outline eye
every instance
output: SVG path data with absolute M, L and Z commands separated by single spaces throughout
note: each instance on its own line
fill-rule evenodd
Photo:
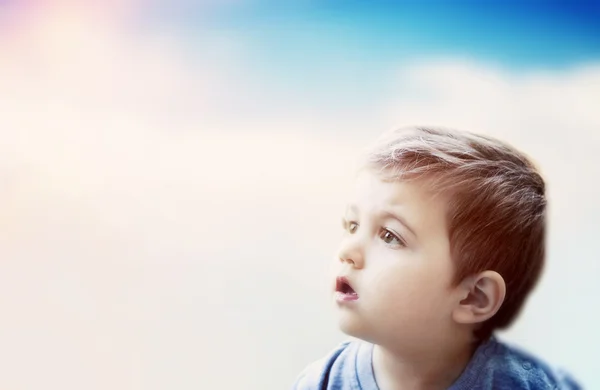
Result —
M 358 227 L 358 225 L 356 222 L 352 221 L 347 221 L 344 219 L 342 219 L 342 223 L 343 229 L 347 231 L 352 234 L 355 233 Z
M 358 224 L 352 221 L 348 223 L 348 231 L 351 233 L 357 232 L 356 231 L 358 227 Z
M 397 235 L 386 229 L 383 229 L 380 234 L 380 237 L 385 243 L 390 244 L 399 245 L 397 246 L 406 247 L 406 243 L 399 237 Z

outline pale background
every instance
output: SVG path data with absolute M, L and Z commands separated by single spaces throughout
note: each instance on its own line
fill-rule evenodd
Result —
M 600 56 L 596 9 L 576 11 L 527 9 L 510 19 L 487 26 L 481 15 L 455 15 L 465 26 L 482 29 L 459 33 L 433 19 L 420 28 L 417 19 L 428 13 L 417 9 L 347 9 L 335 0 L 324 9 L 309 1 L 286 7 L 281 2 L 215 1 L 184 2 L 113 1 L 94 6 L 71 1 L 2 2 L 0 11 L 0 389 L 288 389 L 301 369 L 344 338 L 337 330 L 328 298 L 328 266 L 341 236 L 340 220 L 358 152 L 384 129 L 407 124 L 437 124 L 495 135 L 527 151 L 541 166 L 548 183 L 551 204 L 549 262 L 544 278 L 515 327 L 502 336 L 569 370 L 588 388 L 600 388 L 599 366 L 600 328 L 600 247 L 598 243 L 600 212 Z M 514 35 L 503 39 L 502 28 Z M 407 24 L 392 21 L 395 14 Z

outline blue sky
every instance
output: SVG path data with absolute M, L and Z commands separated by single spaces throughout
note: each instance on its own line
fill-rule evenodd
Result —
M 473 57 L 481 60 L 497 62 L 510 67 L 561 67 L 600 58 L 600 2 L 533 1 L 475 2 L 461 2 L 455 3 L 435 1 L 415 2 L 369 1 L 327 1 L 274 2 L 266 1 L 225 6 L 203 20 L 215 29 L 240 34 L 257 53 L 266 56 L 275 65 L 291 66 L 295 63 L 318 58 L 320 63 L 331 62 L 352 62 L 384 64 L 418 56 L 445 55 Z M 178 20 L 185 25 L 194 26 L 205 9 L 195 13 L 188 10 Z
M 428 61 L 464 60 L 498 67 L 516 74 L 533 71 L 556 71 L 596 62 L 600 57 L 600 2 L 536 1 L 470 2 L 418 1 L 311 1 L 279 2 L 263 0 L 220 4 L 207 8 L 205 4 L 178 8 L 172 4 L 156 13 L 154 20 L 171 23 L 190 37 L 206 33 L 232 37 L 244 52 L 244 64 L 256 80 L 262 80 L 273 95 L 284 99 L 300 97 L 301 105 L 335 107 L 336 101 L 343 97 L 345 109 L 350 105 L 363 106 L 368 102 L 391 93 L 390 84 L 401 66 Z M 203 54 L 211 56 L 213 50 L 220 51 L 220 47 L 211 47 Z

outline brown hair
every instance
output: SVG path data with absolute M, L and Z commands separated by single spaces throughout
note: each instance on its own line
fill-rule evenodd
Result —
M 374 169 L 387 180 L 408 180 L 421 179 L 437 193 L 447 196 L 449 206 L 447 219 L 452 259 L 456 270 L 454 284 L 458 284 L 466 277 L 487 270 L 494 270 L 504 278 L 506 285 L 506 297 L 499 311 L 475 332 L 480 339 L 488 339 L 495 329 L 507 327 L 515 319 L 529 294 L 539 279 L 545 258 L 546 209 L 545 182 L 526 156 L 512 147 L 496 139 L 471 133 L 435 128 L 411 127 L 387 132 L 369 149 L 364 162 L 367 167 Z

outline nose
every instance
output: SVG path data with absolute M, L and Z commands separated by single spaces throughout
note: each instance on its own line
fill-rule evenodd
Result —
M 354 268 L 358 269 L 363 268 L 364 264 L 364 254 L 362 246 L 356 236 L 346 239 L 342 244 L 339 250 L 338 255 L 339 260 L 343 263 L 347 263 Z

